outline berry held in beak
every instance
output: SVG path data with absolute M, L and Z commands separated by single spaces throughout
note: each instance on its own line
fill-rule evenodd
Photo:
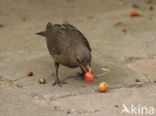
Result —
M 85 74 L 85 78 L 87 82 L 92 82 L 94 79 L 94 73 L 92 72 L 86 72 Z
M 92 70 L 89 65 L 83 66 L 81 63 L 80 65 L 86 73 L 85 74 L 85 78 L 87 82 L 92 82 L 94 79 L 94 72 L 93 74 Z

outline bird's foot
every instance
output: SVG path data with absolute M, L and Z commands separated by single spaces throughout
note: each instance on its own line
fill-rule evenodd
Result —
M 52 84 L 53 86 L 57 84 L 61 87 L 63 86 L 60 84 L 67 84 L 67 82 L 64 82 L 58 79 Z
M 82 73 L 78 72 L 78 74 L 77 72 L 78 76 L 82 78 L 83 79 L 85 79 L 84 73 Z

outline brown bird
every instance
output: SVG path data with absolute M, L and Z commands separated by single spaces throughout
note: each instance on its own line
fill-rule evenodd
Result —
M 56 24 L 52 25 L 51 23 L 48 23 L 46 27 L 46 31 L 44 31 L 37 33 L 36 34 L 47 37 L 46 38 L 47 46 L 49 50 L 49 51 L 53 58 L 55 62 L 56 72 L 56 80 L 53 84 L 53 85 L 58 84 L 60 87 L 62 82 L 63 85 L 65 82 L 59 80 L 58 73 L 59 64 L 61 64 L 67 67 L 72 68 L 80 67 L 82 71 L 82 75 L 87 71 L 92 72 L 91 68 L 90 67 L 92 58 L 91 53 L 91 49 L 89 44 L 87 40 L 84 36 L 80 31 L 70 24 L 65 24 L 59 25 L 61 24 Z

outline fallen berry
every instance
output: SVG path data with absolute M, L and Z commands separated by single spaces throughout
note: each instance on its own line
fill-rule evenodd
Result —
M 45 84 L 46 82 L 46 80 L 42 78 L 40 78 L 39 83 L 41 84 Z
M 137 16 L 136 10 L 130 12 L 130 16 Z
M 101 92 L 105 92 L 108 88 L 108 84 L 105 82 L 101 82 L 98 87 L 98 90 Z
M 130 16 L 133 16 L 131 17 L 136 16 L 141 16 L 142 14 L 143 13 L 139 10 L 135 10 L 130 12 Z
M 27 72 L 28 77 L 29 76 L 32 76 L 33 74 L 33 72 Z
M 127 30 L 125 29 L 123 29 L 122 32 L 127 32 Z

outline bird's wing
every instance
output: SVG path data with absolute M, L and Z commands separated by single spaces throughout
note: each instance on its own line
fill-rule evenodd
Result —
M 57 55 L 61 54 L 60 44 L 57 37 L 56 38 L 55 32 L 57 31 L 57 27 L 56 25 L 54 29 L 54 26 L 50 23 L 47 24 L 46 32 L 46 36 L 47 46 L 49 50 L 49 52 L 53 55 Z
M 74 31 L 79 34 L 80 37 L 84 45 L 91 51 L 91 48 L 88 41 L 84 36 L 77 28 L 70 24 L 62 24 L 62 26 L 64 26 L 67 30 L 71 30 Z

